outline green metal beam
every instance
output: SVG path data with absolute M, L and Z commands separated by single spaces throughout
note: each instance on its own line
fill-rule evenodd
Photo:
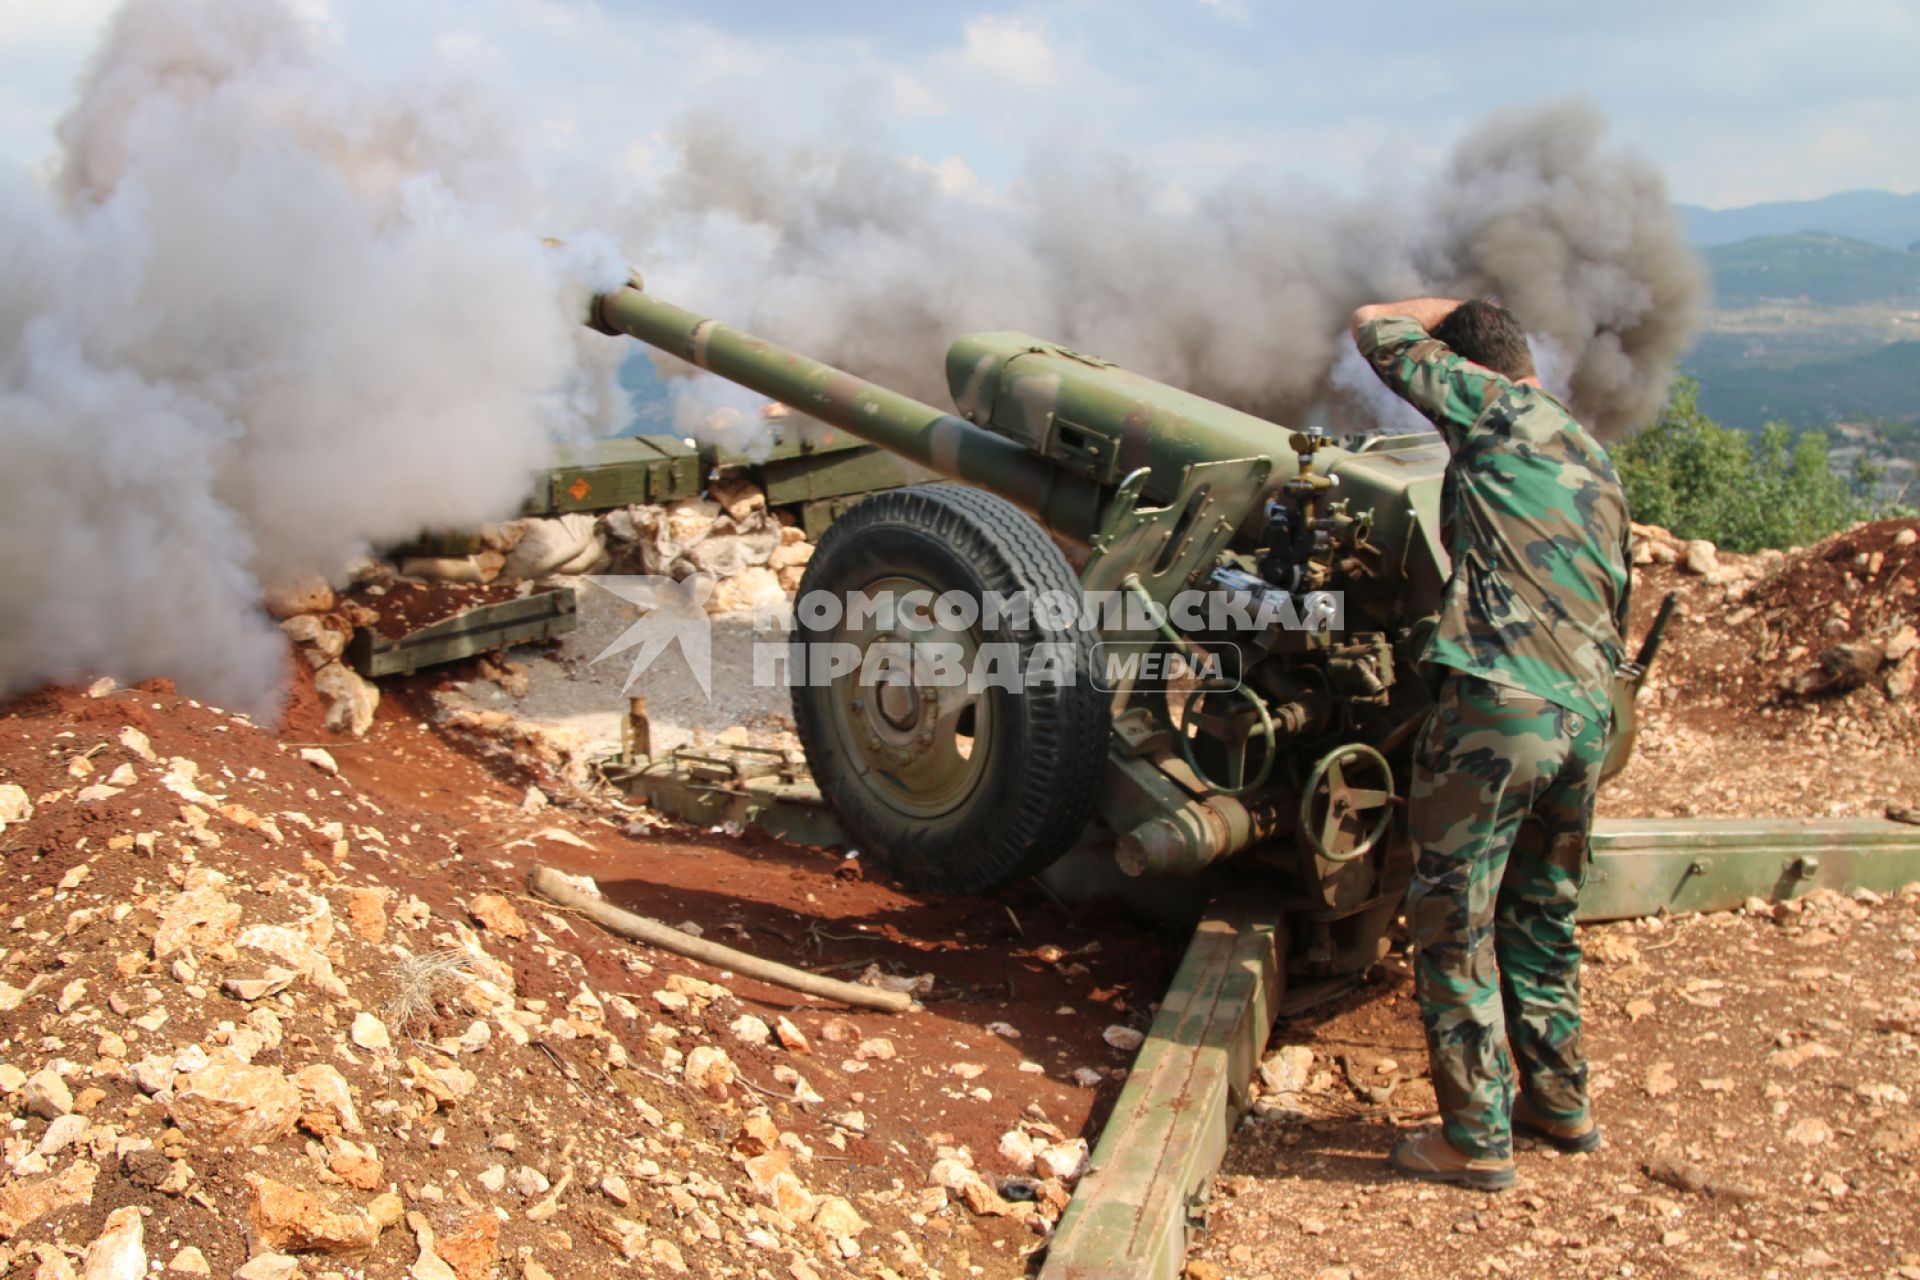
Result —
M 548 516 L 577 511 L 598 511 L 644 503 L 662 503 L 699 494 L 704 484 L 704 470 L 697 448 L 673 436 L 649 435 L 606 439 L 556 447 L 553 465 L 538 476 L 525 506 L 526 514 Z
M 1920 879 L 1920 826 L 1866 818 L 1681 819 L 1608 819 L 1595 823 L 1591 867 L 1578 912 L 1584 922 L 1737 908 L 1748 899 L 1785 900 L 1818 888 L 1890 892 Z M 730 773 L 703 774 L 688 761 L 668 756 L 642 770 L 623 769 L 609 774 L 617 784 L 661 811 L 700 823 L 732 820 L 766 829 L 776 836 L 824 846 L 843 844 L 845 835 L 800 762 L 792 761 L 779 779 L 750 781 L 766 771 L 743 749 Z M 1185 925 L 1216 892 L 1239 892 L 1245 877 L 1132 878 L 1118 873 L 1107 845 L 1081 845 L 1042 875 L 1052 892 L 1076 900 L 1102 893 L 1118 893 L 1150 919 Z M 729 759 L 724 748 L 702 758 L 708 764 Z
M 682 747 L 657 758 L 615 758 L 600 762 L 601 775 L 636 801 L 681 820 L 710 826 L 728 823 L 758 828 L 778 839 L 825 848 L 845 846 L 847 836 L 836 815 L 827 807 L 805 767 L 788 753 L 765 748 L 739 747 L 702 750 Z
M 1185 1266 L 1191 1211 L 1223 1159 L 1232 1130 L 1248 1104 L 1246 1091 L 1269 1033 L 1284 982 L 1280 966 L 1288 944 L 1278 902 L 1244 894 L 1229 905 L 1216 903 L 1201 921 L 1079 1185 L 1052 1240 L 1039 1280 L 1173 1280 Z
M 1616 819 L 1597 822 L 1593 833 L 1592 866 L 1580 901 L 1580 919 L 1589 922 L 1662 914 L 1733 909 L 1751 897 L 1782 901 L 1821 887 L 1844 892 L 1859 887 L 1887 893 L 1920 879 L 1920 826 L 1863 818 L 1782 819 L 1690 819 Z
M 473 607 L 394 639 L 369 626 L 357 627 L 347 646 L 345 658 L 361 675 L 371 678 L 394 674 L 410 675 L 418 669 L 460 660 L 511 645 L 542 642 L 574 630 L 577 620 L 577 602 L 571 588 L 560 588 L 492 604 Z

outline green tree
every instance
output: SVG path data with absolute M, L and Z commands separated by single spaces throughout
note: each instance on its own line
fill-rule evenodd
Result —
M 1699 410 L 1697 382 L 1678 378 L 1667 405 L 1658 419 L 1624 441 L 1613 451 L 1635 520 L 1660 525 L 1685 538 L 1705 538 L 1740 552 L 1812 542 L 1862 518 L 1868 510 L 1852 483 L 1831 471 L 1825 434 L 1811 430 L 1797 435 L 1783 423 L 1768 423 L 1756 436 L 1723 426 Z

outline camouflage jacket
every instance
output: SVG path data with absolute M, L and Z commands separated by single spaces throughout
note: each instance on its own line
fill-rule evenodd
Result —
M 1434 423 L 1452 453 L 1442 492 L 1442 535 L 1453 564 L 1438 623 L 1421 659 L 1535 694 L 1603 722 L 1610 714 L 1615 667 L 1622 657 L 1630 585 L 1629 520 L 1621 482 L 1606 452 L 1559 401 L 1540 389 L 1523 385 L 1459 356 L 1409 318 L 1387 316 L 1360 327 L 1359 347 L 1381 379 Z

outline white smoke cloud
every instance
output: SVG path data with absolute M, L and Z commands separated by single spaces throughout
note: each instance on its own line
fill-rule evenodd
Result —
M 172 676 L 185 690 L 226 704 L 267 711 L 284 672 L 285 643 L 257 605 L 264 585 L 297 568 L 335 572 L 372 545 L 512 514 L 554 436 L 590 432 L 626 414 L 609 378 L 622 346 L 580 327 L 588 293 L 625 279 L 619 256 L 604 239 L 544 252 L 537 237 L 541 210 L 507 111 L 477 87 L 444 76 L 390 87 L 359 82 L 335 62 L 330 33 L 290 4 L 245 0 L 131 0 L 117 15 L 59 132 L 62 159 L 53 191 L 9 172 L 0 181 L 0 444 L 0 697 L 52 678 Z
M 323 7 L 306 0 L 127 0 L 60 128 L 61 161 L 51 187 L 0 172 L 0 512 L 0 697 L 47 680 L 168 675 L 197 696 L 263 710 L 283 676 L 285 644 L 257 606 L 264 585 L 297 568 L 335 572 L 362 551 L 430 527 L 468 525 L 512 513 L 553 437 L 601 431 L 628 415 L 610 374 L 631 347 L 580 326 L 586 295 L 624 280 L 623 254 L 602 237 L 543 251 L 540 233 L 616 221 L 578 190 L 566 218 L 533 178 L 514 107 L 452 71 L 381 85 L 347 73 Z M 860 139 L 794 145 L 708 115 L 679 129 L 672 154 L 648 159 L 649 193 L 620 214 L 624 248 L 660 293 L 939 403 L 944 346 L 966 330 L 1024 328 L 1285 423 L 1324 401 L 1372 426 L 1363 396 L 1339 396 L 1347 314 L 1361 302 L 1427 292 L 1498 293 L 1563 359 L 1555 369 L 1590 422 L 1607 433 L 1651 415 L 1694 322 L 1701 280 L 1650 164 L 1606 144 L 1598 114 L 1577 102 L 1500 115 L 1472 131 L 1437 178 L 1359 200 L 1250 181 L 1184 194 L 1114 158 L 1044 155 L 1004 194 Z M 692 385 L 679 404 L 682 424 L 731 408 L 728 444 L 758 428 L 742 397 Z M 1024 39 L 995 46 L 1031 72 L 1046 44 Z

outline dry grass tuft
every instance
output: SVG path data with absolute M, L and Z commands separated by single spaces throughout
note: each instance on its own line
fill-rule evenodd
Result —
M 443 948 L 403 959 L 389 970 L 395 984 L 395 993 L 386 1006 L 384 1019 L 395 1037 L 406 1037 L 413 1025 L 431 1016 L 435 1011 L 437 998 L 443 989 L 473 980 L 474 976 L 467 968 L 470 958 L 465 951 L 457 948 Z

